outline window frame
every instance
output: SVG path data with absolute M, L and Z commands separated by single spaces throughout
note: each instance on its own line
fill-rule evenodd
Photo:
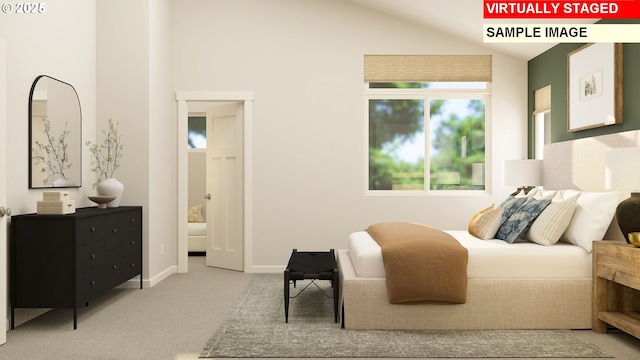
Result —
M 487 80 L 485 89 L 443 89 L 421 88 L 369 88 L 369 82 L 364 82 L 364 102 L 364 182 L 365 196 L 456 196 L 483 195 L 491 194 L 491 132 L 492 100 L 491 82 Z M 482 190 L 430 190 L 429 172 L 429 161 L 430 127 L 429 114 L 424 114 L 425 150 L 425 188 L 421 190 L 369 190 L 369 100 L 387 100 L 424 100 L 425 111 L 433 99 L 485 99 L 485 172 L 484 179 L 486 187 Z

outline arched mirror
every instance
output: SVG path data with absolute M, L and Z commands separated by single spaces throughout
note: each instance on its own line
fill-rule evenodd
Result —
M 45 75 L 41 75 L 34 80 L 29 97 L 29 188 L 70 187 L 81 187 L 81 168 L 82 145 L 81 130 L 81 110 L 78 95 L 74 88 L 69 84 Z

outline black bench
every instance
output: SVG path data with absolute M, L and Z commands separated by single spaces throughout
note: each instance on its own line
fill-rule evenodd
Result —
M 284 291 L 285 313 L 285 322 L 288 323 L 289 302 L 292 297 L 290 297 L 290 284 L 293 283 L 295 289 L 297 280 L 310 280 L 317 286 L 314 281 L 317 280 L 326 280 L 331 281 L 331 285 L 333 289 L 334 313 L 335 322 L 338 323 L 338 308 L 339 272 L 337 266 L 334 249 L 327 252 L 300 252 L 294 249 L 288 263 L 287 267 L 284 272 Z

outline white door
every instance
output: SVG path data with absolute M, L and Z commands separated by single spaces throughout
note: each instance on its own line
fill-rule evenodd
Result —
M 206 265 L 234 270 L 243 271 L 244 244 L 243 223 L 243 112 L 242 102 L 208 107 L 207 110 L 207 159 L 206 163 L 207 185 L 207 236 L 206 259 Z
M 5 41 L 0 38 L 0 345 L 6 343 L 7 319 L 7 248 L 8 250 L 7 241 L 6 178 L 7 169 L 6 160 L 6 61 L 6 52 Z

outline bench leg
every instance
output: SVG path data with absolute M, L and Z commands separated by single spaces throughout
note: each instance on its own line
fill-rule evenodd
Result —
M 332 283 L 333 289 L 334 311 L 335 323 L 338 323 L 338 318 L 339 296 L 339 274 L 338 269 L 334 269 L 333 272 L 333 278 Z
M 284 272 L 284 297 L 285 319 L 285 323 L 288 323 L 288 314 L 289 306 L 290 294 L 289 283 L 290 275 L 290 271 L 291 270 L 287 269 Z

